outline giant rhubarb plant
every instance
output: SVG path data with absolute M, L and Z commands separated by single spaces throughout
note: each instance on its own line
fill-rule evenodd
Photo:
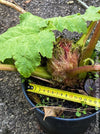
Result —
M 84 61 L 87 59 L 90 59 L 97 43 L 100 37 L 100 7 L 92 7 L 94 6 L 89 7 L 83 15 L 79 13 L 73 15 L 62 17 L 57 17 L 45 19 L 42 18 L 31 14 L 31 13 L 27 12 L 11 3 L 4 0 L 0 0 L 0 4 L 5 4 L 14 8 L 22 13 L 20 16 L 20 24 L 16 25 L 15 27 L 9 28 L 6 32 L 1 35 L 0 36 L 0 59 L 1 63 L 0 66 L 0 70 L 4 70 L 17 71 L 26 78 L 32 76 L 30 75 L 34 75 L 48 79 L 52 79 L 67 86 L 72 86 L 72 85 L 77 83 L 77 80 L 86 78 L 85 77 L 87 72 L 96 71 L 100 71 L 100 65 L 84 65 Z M 80 39 L 80 40 L 75 43 L 67 39 L 60 39 L 56 40 L 55 37 L 53 30 L 57 30 L 61 32 L 65 29 L 66 29 L 71 32 L 74 32 L 83 33 L 83 35 Z M 44 68 L 42 67 L 41 66 L 41 57 L 46 57 L 47 59 L 47 63 Z M 94 29 L 95 29 L 88 45 L 86 47 L 86 42 L 90 35 L 93 30 Z M 91 21 L 91 22 L 88 28 L 87 26 L 87 21 Z M 10 62 L 10 60 L 14 61 L 10 64 L 5 64 Z

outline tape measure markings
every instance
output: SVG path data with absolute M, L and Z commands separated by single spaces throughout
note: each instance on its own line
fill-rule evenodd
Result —
M 46 95 L 51 97 L 60 98 L 58 99 L 63 99 L 75 102 L 82 103 L 83 102 L 88 105 L 93 106 L 100 107 L 100 99 L 98 98 L 93 97 L 79 94 L 75 93 L 62 90 L 48 87 L 43 86 L 31 83 L 28 84 L 32 87 L 29 89 L 28 90 L 28 91 L 33 92 L 39 94 Z

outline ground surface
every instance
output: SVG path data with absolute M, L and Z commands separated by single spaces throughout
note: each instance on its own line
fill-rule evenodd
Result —
M 20 80 L 19 75 L 18 73 L 10 72 L 4 72 L 0 71 L 0 134 L 46 134 L 41 130 L 35 115 L 35 113 L 31 110 L 30 109 L 31 107 L 25 98 L 22 92 L 21 88 L 21 84 Z M 20 1 L 18 0 L 15 1 L 26 10 L 29 11 L 35 15 L 45 18 L 57 16 L 63 16 L 73 14 L 79 12 L 84 14 L 85 8 L 78 3 L 77 2 L 76 0 L 72 1 L 66 0 L 32 0 L 29 4 L 25 4 L 23 0 Z M 0 4 L 0 34 L 4 32 L 10 27 L 16 25 L 18 22 L 19 24 L 19 18 L 18 20 L 19 13 L 12 9 L 7 7 Z M 86 134 L 98 134 L 97 129 L 97 127 L 92 123 L 91 125 L 85 133 Z M 89 0 L 84 0 L 84 2 L 86 2 L 88 6 L 91 5 L 100 6 L 100 0 L 95 0 L 87 1 Z M 73 35 L 71 36 L 69 32 L 67 35 L 66 29 L 63 33 L 64 35 L 70 37 L 71 39 Z M 77 39 L 78 35 L 79 34 L 75 34 L 77 35 L 74 35 Z

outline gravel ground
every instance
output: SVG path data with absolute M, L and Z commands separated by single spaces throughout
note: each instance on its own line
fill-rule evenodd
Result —
M 35 116 L 35 113 L 31 110 L 30 109 L 31 107 L 25 98 L 22 92 L 21 87 L 21 82 L 18 73 L 10 72 L 4 72 L 0 71 L 0 134 L 45 134 L 40 127 L 37 120 Z M 84 14 L 85 8 L 78 3 L 77 2 L 76 0 L 72 1 L 66 0 L 33 0 L 29 3 L 27 4 L 23 3 L 26 1 L 22 0 L 20 1 L 18 0 L 15 1 L 26 10 L 34 14 L 44 18 L 59 16 L 63 16 L 73 14 L 79 12 Z M 0 33 L 2 33 L 6 31 L 9 27 L 14 26 L 18 23 L 19 23 L 19 18 L 18 20 L 19 13 L 14 10 L 3 5 L 0 5 Z M 100 134 L 100 132 L 98 132 L 98 121 L 97 124 L 91 123 L 90 127 L 88 129 L 84 134 Z M 84 0 L 84 2 L 86 2 L 88 6 L 92 5 L 96 6 L 100 6 L 100 0 L 95 0 L 87 1 L 89 0 Z M 79 36 L 78 34 L 71 35 L 69 31 L 68 33 L 66 30 L 64 30 L 63 35 L 68 37 L 69 38 L 73 38 L 74 35 L 77 39 Z

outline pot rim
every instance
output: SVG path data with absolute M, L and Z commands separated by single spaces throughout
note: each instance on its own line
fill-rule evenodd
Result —
M 98 110 L 98 111 L 92 114 L 87 116 L 74 119 L 66 118 L 62 118 L 49 116 L 48 118 L 57 119 L 57 120 L 70 121 L 77 121 L 82 120 L 93 117 L 94 116 L 99 113 L 100 113 L 100 110 Z M 36 107 L 35 106 L 31 100 L 29 98 L 25 90 L 25 84 L 24 83 L 20 84 L 22 85 L 22 89 L 25 96 L 27 100 L 31 105 L 32 107 Z M 35 109 L 39 112 L 43 115 L 44 115 L 44 112 L 42 111 L 38 108 Z

